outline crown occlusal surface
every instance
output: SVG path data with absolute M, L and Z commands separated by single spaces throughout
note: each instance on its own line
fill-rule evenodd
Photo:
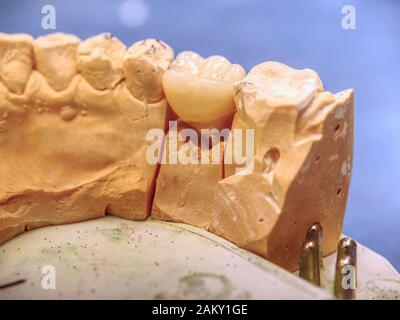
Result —
M 123 78 L 123 64 L 126 47 L 122 42 L 108 33 L 104 33 L 90 38 L 81 43 L 78 49 L 79 63 L 78 63 L 80 72 L 90 85 L 99 90 L 102 90 L 114 88 Z
M 33 40 L 31 36 L 24 34 L 19 34 L 11 35 L 0 33 L 0 78 L 4 85 L 12 92 L 19 94 L 23 92 L 32 70 L 33 61 L 32 42 Z
M 164 90 L 168 101 L 174 111 L 183 121 L 197 129 L 206 128 L 215 128 L 219 129 L 230 126 L 230 121 L 236 109 L 233 94 L 233 84 L 243 78 L 245 74 L 245 70 L 239 65 L 230 63 L 226 58 L 219 56 L 212 56 L 206 59 L 195 53 L 187 51 L 178 55 L 171 68 L 164 74 L 163 81 Z
M 43 75 L 47 80 L 49 84 L 54 90 L 59 91 L 66 89 L 74 77 L 77 73 L 77 52 L 80 40 L 77 36 L 60 33 L 55 33 L 39 37 L 34 42 L 34 51 L 37 71 Z
M 154 103 L 159 101 L 164 98 L 164 94 L 162 86 L 162 75 L 169 67 L 174 57 L 174 51 L 165 43 L 156 39 L 148 39 L 134 43 L 128 50 L 124 58 L 124 63 L 123 67 L 126 79 L 126 85 L 133 95 L 138 99 L 147 103 Z

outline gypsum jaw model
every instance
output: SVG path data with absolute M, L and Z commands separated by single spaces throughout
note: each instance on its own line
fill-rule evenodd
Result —
M 42 226 L 75 222 L 111 214 L 130 219 L 145 219 L 150 215 L 156 219 L 183 222 L 205 228 L 292 271 L 297 269 L 300 249 L 309 226 L 318 221 L 324 229 L 324 255 L 332 253 L 340 236 L 350 180 L 353 143 L 353 90 L 333 94 L 325 91 L 317 74 L 310 70 L 296 70 L 279 63 L 268 62 L 255 66 L 246 76 L 243 68 L 219 56 L 204 59 L 194 53 L 184 51 L 174 60 L 172 49 L 163 42 L 151 39 L 137 42 L 128 49 L 114 37 L 104 34 L 82 41 L 73 35 L 53 34 L 33 40 L 30 36 L 0 34 L 0 176 L 0 244 L 27 230 Z M 210 128 L 255 129 L 254 171 L 246 175 L 235 174 L 239 164 L 224 164 L 223 159 L 217 164 L 173 164 L 151 165 L 146 160 L 146 132 L 155 128 L 167 130 L 167 121 L 178 117 L 179 125 L 167 133 L 166 145 L 185 128 Z M 236 147 L 229 141 L 212 146 L 223 150 Z M 174 113 L 169 110 L 167 99 Z

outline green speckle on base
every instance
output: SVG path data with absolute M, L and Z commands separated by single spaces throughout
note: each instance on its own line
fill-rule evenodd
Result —
M 179 299 L 195 297 L 201 299 L 218 299 L 232 297 L 233 287 L 231 283 L 227 277 L 223 275 L 211 273 L 193 273 L 184 276 L 178 279 L 178 287 L 176 290 L 169 292 L 161 292 L 154 295 L 153 299 Z
M 218 297 L 221 293 L 226 294 L 230 292 L 232 288 L 231 282 L 229 280 L 226 276 L 212 273 L 193 273 L 180 278 L 179 281 L 181 286 L 190 289 L 197 289 L 201 288 L 203 290 L 208 288 L 206 288 L 209 284 L 211 289 L 215 289 L 215 287 L 219 287 L 220 291 L 215 293 Z
M 108 240 L 117 241 L 121 240 L 123 233 L 121 229 L 119 228 L 114 228 L 112 229 L 107 229 L 99 230 L 101 234 L 107 238 Z

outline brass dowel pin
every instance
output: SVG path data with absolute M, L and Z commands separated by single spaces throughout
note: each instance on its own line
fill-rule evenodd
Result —
M 323 233 L 322 226 L 318 223 L 316 223 L 311 226 L 307 232 L 306 236 L 306 240 L 303 245 L 301 249 L 300 258 L 300 266 L 299 275 L 300 277 L 313 283 L 318 286 L 322 285 L 321 284 L 321 269 L 323 265 L 322 240 Z
M 338 245 L 335 275 L 334 293 L 337 298 L 341 300 L 351 300 L 356 298 L 357 278 L 357 245 L 355 241 L 349 238 L 343 238 L 339 241 Z
M 318 223 L 314 223 L 309 229 L 306 236 L 306 240 L 309 241 L 314 241 L 315 243 L 318 247 L 319 257 L 319 269 L 323 268 L 323 250 L 322 246 L 323 232 L 322 226 Z
M 300 260 L 300 265 L 299 276 L 304 279 L 313 283 L 319 287 L 321 281 L 320 277 L 319 258 L 319 253 L 318 246 L 315 240 L 311 241 L 306 241 L 303 245 L 301 249 Z

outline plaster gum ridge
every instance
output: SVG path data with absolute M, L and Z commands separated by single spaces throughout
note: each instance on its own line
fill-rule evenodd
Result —
M 276 62 L 265 62 L 254 67 L 247 75 L 243 68 L 218 55 L 205 59 L 193 52 L 183 52 L 174 59 L 173 50 L 164 42 L 153 39 L 136 42 L 129 48 L 110 34 L 102 34 L 83 41 L 72 35 L 57 33 L 33 39 L 27 35 L 0 35 L 0 244 L 27 230 L 42 226 L 77 222 L 110 214 L 130 219 L 142 220 L 148 218 L 182 222 L 202 227 L 262 256 L 289 270 L 297 269 L 300 247 L 309 226 L 318 221 L 324 228 L 324 255 L 334 251 L 341 232 L 350 179 L 353 144 L 353 90 L 348 90 L 335 94 L 325 91 L 317 74 L 310 69 L 297 70 Z M 240 163 L 224 164 L 224 157 L 236 147 L 231 139 L 213 145 L 221 155 L 220 163 L 198 164 L 150 164 L 146 161 L 147 131 L 158 128 L 166 131 L 163 153 L 168 153 L 172 135 L 180 135 L 184 129 L 254 129 L 254 157 L 251 171 Z M 202 154 L 201 145 L 193 146 L 181 139 L 179 151 L 198 148 L 198 155 Z M 178 120 L 178 127 L 167 132 L 168 120 Z M 238 169 L 249 171 L 244 175 L 237 174 Z M 346 162 L 346 175 L 341 173 Z M 241 150 L 246 150 L 245 139 Z

